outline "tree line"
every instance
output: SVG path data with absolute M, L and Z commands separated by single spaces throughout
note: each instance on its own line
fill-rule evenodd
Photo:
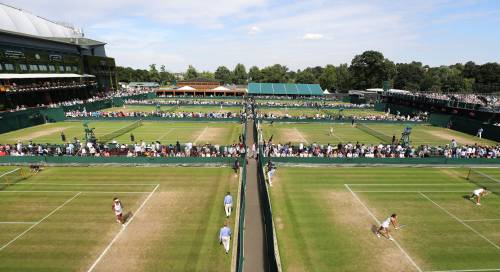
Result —
M 241 85 L 249 82 L 276 83 L 319 83 L 323 89 L 327 89 L 332 92 L 346 92 L 350 90 L 362 90 L 370 88 L 382 88 L 384 80 L 389 82 L 390 87 L 403 90 L 428 92 L 489 93 L 500 92 L 500 65 L 495 62 L 478 65 L 471 61 L 464 64 L 460 63 L 447 66 L 431 67 L 415 61 L 408 63 L 396 63 L 384 57 L 382 53 L 375 51 L 366 51 L 354 57 L 350 64 L 331 65 L 311 67 L 301 70 L 294 71 L 283 65 L 277 64 L 261 68 L 253 65 L 248 71 L 243 64 L 238 64 L 231 70 L 224 66 L 219 66 L 214 72 L 208 71 L 199 71 L 190 65 L 182 77 L 185 81 L 200 78 L 220 81 L 224 84 L 232 84 Z M 118 81 L 125 82 L 139 81 L 158 82 L 165 85 L 174 83 L 180 78 L 167 70 L 163 64 L 158 69 L 156 64 L 152 64 L 146 69 L 135 69 L 128 67 L 116 67 Z

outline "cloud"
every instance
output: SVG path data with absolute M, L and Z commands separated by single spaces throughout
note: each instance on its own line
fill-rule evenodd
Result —
M 250 28 L 250 29 L 248 33 L 250 35 L 255 35 L 261 31 L 261 29 L 257 26 L 253 26 L 251 27 Z
M 324 35 L 323 34 L 315 33 L 307 33 L 301 38 L 304 40 L 320 40 L 324 38 Z
M 53 21 L 66 21 L 84 29 L 86 37 L 107 42 L 106 50 L 108 55 L 115 58 L 118 64 L 144 69 L 150 63 L 163 64 L 171 71 L 185 71 L 188 64 L 192 64 L 199 70 L 214 70 L 220 65 L 231 67 L 240 62 L 249 67 L 253 65 L 263 66 L 280 63 L 294 69 L 302 69 L 308 66 L 345 63 L 365 50 L 377 50 L 396 62 L 417 60 L 432 65 L 453 63 L 461 60 L 459 56 L 470 56 L 474 60 L 499 61 L 495 50 L 484 49 L 500 45 L 500 38 L 491 33 L 497 33 L 500 7 L 495 0 L 402 0 L 398 1 L 380 0 L 351 1 L 343 0 L 220 0 L 216 1 L 202 0 L 151 0 L 146 3 L 135 0 L 99 0 L 73 1 L 47 0 L 2 0 L 8 4 L 27 10 Z M 467 43 L 463 42 L 464 31 L 467 31 Z M 439 53 L 446 50 L 449 54 Z

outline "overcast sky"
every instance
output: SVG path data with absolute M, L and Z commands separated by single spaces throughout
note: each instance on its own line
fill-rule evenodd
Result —
M 151 63 L 164 64 L 169 71 L 177 72 L 184 71 L 190 63 L 199 70 L 214 70 L 220 65 L 225 65 L 231 69 L 240 61 L 248 68 L 253 65 L 261 67 L 278 63 L 285 65 L 294 70 L 319 65 L 349 63 L 355 55 L 371 49 L 380 51 L 387 57 L 396 62 L 420 61 L 433 66 L 473 60 L 477 63 L 500 62 L 500 0 L 373 0 L 369 1 L 343 0 L 322 1 L 318 0 L 222 0 L 214 1 L 178 0 L 164 0 L 141 1 L 133 0 L 96 0 L 74 1 L 48 0 L 2 0 L 7 4 L 24 9 L 50 20 L 68 22 L 83 28 L 86 36 L 107 43 L 107 54 L 115 58 L 118 65 L 144 68 Z

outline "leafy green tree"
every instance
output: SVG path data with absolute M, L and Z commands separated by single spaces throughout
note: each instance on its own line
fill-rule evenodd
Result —
M 288 81 L 287 75 L 288 69 L 286 66 L 283 66 L 279 64 L 275 64 L 275 65 L 266 67 L 261 70 L 262 76 L 261 82 L 272 83 L 287 83 Z
M 347 64 L 342 64 L 335 68 L 336 76 L 336 80 L 337 80 L 335 89 L 338 93 L 339 92 L 345 93 L 352 89 L 353 89 L 352 80 L 352 76 L 349 69 Z
M 337 76 L 336 67 L 332 65 L 327 65 L 323 71 L 323 72 L 319 78 L 319 82 L 322 89 L 326 89 L 332 92 L 337 90 Z
M 215 78 L 214 73 L 213 73 L 209 71 L 204 71 L 200 73 L 199 77 L 205 79 L 211 80 L 215 80 Z
M 308 84 L 312 84 L 316 82 L 316 79 L 312 71 L 307 69 L 306 70 L 297 72 L 297 75 L 295 81 L 297 83 Z
M 418 62 L 412 62 L 408 64 L 404 63 L 399 63 L 395 66 L 397 71 L 394 80 L 394 88 L 399 89 L 403 89 L 411 91 L 419 91 L 421 82 L 424 77 L 425 71 L 422 65 L 422 63 Z
M 260 70 L 257 66 L 252 66 L 249 71 L 248 77 L 250 82 L 261 82 L 262 78 L 262 74 Z
M 392 79 L 396 72 L 395 66 L 393 62 L 385 58 L 382 53 L 375 51 L 366 51 L 360 55 L 356 55 L 351 62 L 350 70 L 352 74 L 354 87 L 358 89 L 364 89 L 378 87 L 382 87 L 383 81 Z
M 151 64 L 150 63 L 148 73 L 149 71 L 149 76 L 148 81 L 159 82 L 160 82 L 160 76 L 158 71 L 156 67 L 156 64 Z
M 224 83 L 222 84 L 229 84 L 231 81 L 231 72 L 227 67 L 223 66 L 219 66 L 215 72 L 214 76 L 216 77 L 214 78 L 220 81 Z
M 248 77 L 245 66 L 243 64 L 239 63 L 235 66 L 235 67 L 232 73 L 232 82 L 239 85 L 248 83 L 247 82 L 247 77 Z
M 191 65 L 190 64 L 186 72 L 185 77 L 186 80 L 190 80 L 197 79 L 199 76 L 199 74 L 195 68 Z

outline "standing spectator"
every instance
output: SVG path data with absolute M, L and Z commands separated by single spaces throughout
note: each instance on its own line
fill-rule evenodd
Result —
M 230 243 L 231 231 L 229 227 L 228 228 L 227 223 L 224 223 L 224 225 L 220 230 L 219 237 L 219 241 L 224 247 L 226 254 L 228 254 L 229 250 Z
M 224 198 L 224 207 L 227 219 L 228 218 L 229 218 L 231 214 L 232 210 L 233 199 L 229 192 L 227 192 L 226 196 Z
M 270 169 L 269 169 L 267 174 L 268 176 L 269 186 L 272 187 L 272 181 L 275 171 L 275 167 L 270 167 Z
M 477 132 L 477 135 L 476 136 L 480 138 L 482 138 L 482 135 L 483 129 L 484 128 L 480 127 Z

